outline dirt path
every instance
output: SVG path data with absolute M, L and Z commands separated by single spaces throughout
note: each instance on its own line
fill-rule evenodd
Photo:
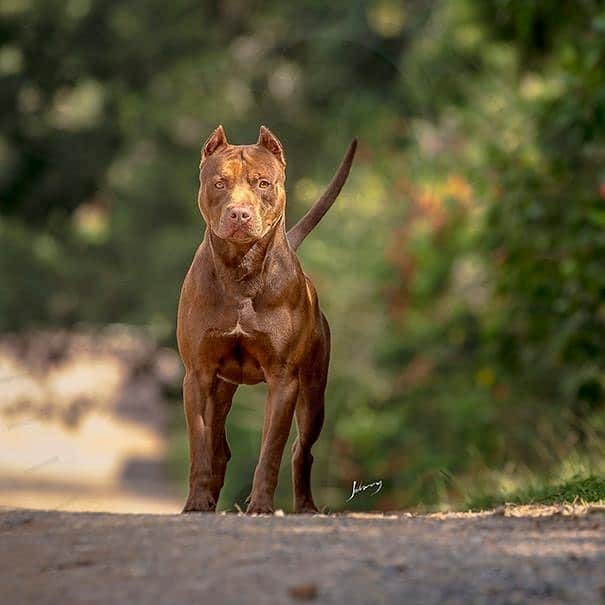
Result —
M 605 603 L 605 511 L 592 509 L 524 509 L 505 509 L 492 514 L 406 515 L 268 516 L 248 517 L 237 515 L 121 515 L 0 509 L 0 537 L 2 602 L 8 604 L 159 604 L 274 604 L 302 602 L 344 604 L 404 604 Z

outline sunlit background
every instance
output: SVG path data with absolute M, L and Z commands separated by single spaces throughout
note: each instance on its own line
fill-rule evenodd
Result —
M 175 319 L 179 288 L 204 228 L 195 203 L 201 141 L 221 122 L 232 143 L 253 143 L 262 122 L 281 138 L 288 158 L 288 217 L 290 225 L 319 197 L 353 135 L 361 141 L 350 179 L 335 206 L 299 250 L 303 265 L 314 281 L 334 335 L 326 423 L 316 448 L 313 481 L 317 504 L 330 510 L 466 508 L 526 497 L 549 499 L 557 490 L 574 489 L 581 498 L 605 497 L 605 329 L 605 10 L 602 3 L 511 0 L 302 1 L 284 2 L 161 0 L 1 0 L 0 19 L 0 504 L 76 510 L 177 511 L 186 488 L 187 448 L 180 398 L 181 365 L 175 350 Z M 243 508 L 258 455 L 265 388 L 241 387 L 229 419 L 228 435 L 233 453 L 219 509 Z M 276 503 L 290 509 L 289 451 L 287 447 Z M 384 483 L 379 494 L 363 493 L 347 503 L 353 480 Z

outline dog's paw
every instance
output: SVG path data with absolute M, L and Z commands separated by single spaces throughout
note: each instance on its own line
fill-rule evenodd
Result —
M 202 512 L 214 512 L 216 508 L 216 502 L 212 495 L 204 494 L 190 494 L 184 507 L 181 513 Z
M 270 502 L 256 501 L 252 500 L 248 505 L 246 511 L 247 514 L 273 514 L 274 510 L 273 504 Z

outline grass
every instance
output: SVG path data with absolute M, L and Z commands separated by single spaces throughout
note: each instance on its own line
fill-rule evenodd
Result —
M 493 508 L 503 504 L 583 504 L 605 504 L 605 477 L 598 477 L 593 474 L 585 477 L 575 476 L 565 481 L 552 484 L 546 483 L 536 484 L 514 491 L 497 495 L 491 494 L 484 494 L 471 497 L 467 502 L 467 507 L 472 510 L 479 510 Z

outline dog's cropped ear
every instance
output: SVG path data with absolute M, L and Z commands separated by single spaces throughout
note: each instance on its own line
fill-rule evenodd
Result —
M 286 162 L 285 157 L 281 143 L 277 137 L 265 126 L 261 125 L 257 142 L 257 145 L 265 147 L 268 150 L 285 166 Z
M 228 143 L 224 129 L 222 125 L 219 125 L 208 138 L 202 147 L 200 164 L 204 162 L 208 157 L 224 146 L 228 145 Z

